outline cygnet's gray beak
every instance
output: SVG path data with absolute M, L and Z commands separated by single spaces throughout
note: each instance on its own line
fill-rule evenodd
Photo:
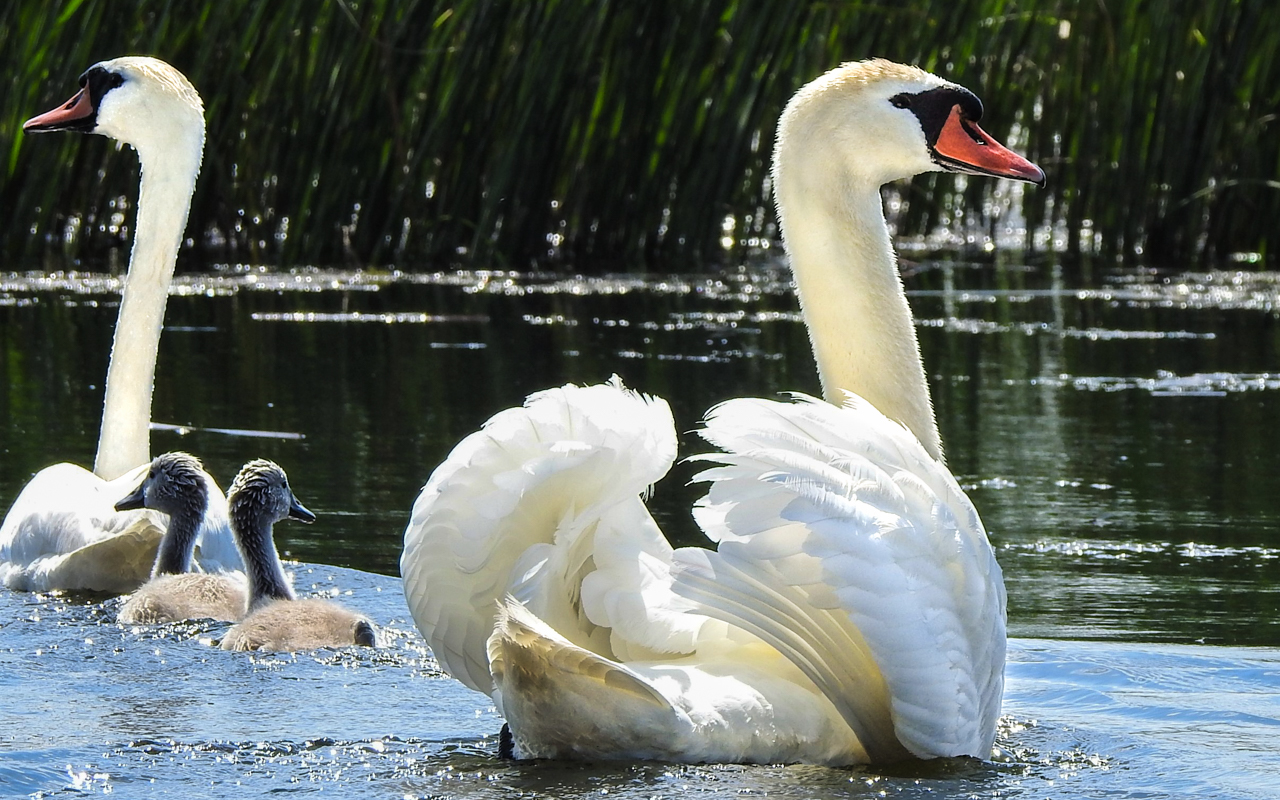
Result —
M 145 479 L 132 493 L 117 502 L 114 507 L 116 511 L 132 510 L 145 508 L 145 493 L 144 495 Z
M 299 502 L 296 497 L 291 496 L 288 518 L 300 521 L 308 524 L 313 523 L 316 519 L 316 515 Z

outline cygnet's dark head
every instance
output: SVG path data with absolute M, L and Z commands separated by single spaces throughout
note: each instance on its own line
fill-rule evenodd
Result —
M 153 460 L 149 472 L 142 482 L 132 493 L 115 504 L 115 510 L 120 511 L 147 508 L 171 515 L 189 513 L 198 516 L 203 514 L 208 505 L 208 486 L 201 462 L 194 456 L 181 452 L 171 452 L 160 455 Z
M 307 523 L 315 522 L 316 516 L 297 500 L 289 485 L 287 475 L 281 467 L 270 460 L 258 459 L 245 464 L 235 478 L 227 495 L 230 514 L 233 520 L 247 520 L 259 525 L 269 525 L 287 518 L 291 518 Z
M 285 575 L 274 544 L 272 526 L 277 522 L 290 517 L 309 524 L 315 520 L 315 515 L 303 506 L 292 493 L 285 471 L 272 461 L 259 459 L 247 463 L 236 476 L 227 495 L 231 527 L 248 572 L 251 610 L 274 599 L 291 599 L 295 596 Z

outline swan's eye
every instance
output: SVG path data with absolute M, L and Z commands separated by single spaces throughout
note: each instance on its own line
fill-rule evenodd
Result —
M 96 109 L 97 105 L 106 93 L 122 85 L 125 81 L 124 76 L 118 73 L 108 71 L 100 66 L 96 65 L 85 71 L 80 77 L 79 84 L 82 88 L 88 87 L 90 99 Z
M 901 93 L 889 99 L 891 104 L 898 108 L 909 109 L 911 106 L 911 96 L 905 93 Z
M 984 109 L 980 100 L 974 94 L 967 92 L 960 92 L 958 98 L 958 104 L 960 105 L 962 116 L 967 120 L 977 124 L 982 118 L 984 113 Z

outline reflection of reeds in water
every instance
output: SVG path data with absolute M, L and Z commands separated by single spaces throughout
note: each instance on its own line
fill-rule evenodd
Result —
M 663 259 L 718 259 L 722 245 L 773 234 L 765 180 L 775 117 L 794 88 L 838 61 L 876 55 L 919 64 L 972 87 L 988 102 L 989 132 L 1027 151 L 1049 172 L 1049 189 L 1022 193 L 1023 214 L 1032 226 L 1066 225 L 1069 247 L 1171 259 L 1243 250 L 1268 252 L 1280 217 L 1280 138 L 1276 134 L 1280 8 L 1268 0 L 1228 0 L 1085 3 L 936 0 L 927 3 L 664 0 L 643 3 L 341 0 L 335 2 L 222 0 L 193 13 L 186 3 L 139 0 L 129 3 L 19 0 L 0 9 L 0 61 L 10 78 L 0 102 L 0 147 L 6 158 L 1 233 L 9 258 L 34 257 L 52 234 L 73 254 L 92 254 L 122 235 L 112 227 L 130 221 L 136 167 L 105 144 L 63 135 L 32 143 L 18 133 L 21 121 L 69 95 L 77 72 L 100 58 L 135 52 L 158 54 L 188 74 L 205 97 L 211 131 L 191 229 L 216 258 L 274 263 L 331 262 L 434 264 L 473 260 L 520 266 L 555 255 L 603 261 L 613 270 Z M 950 177 L 928 177 L 907 193 L 899 230 L 908 233 L 983 222 L 996 182 L 972 179 L 957 196 Z

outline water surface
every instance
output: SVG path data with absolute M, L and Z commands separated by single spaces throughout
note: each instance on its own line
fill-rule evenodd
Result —
M 1280 460 L 1273 443 L 1280 407 L 1280 278 L 1266 274 L 1114 272 L 1091 284 L 1065 277 L 1051 267 L 908 264 L 908 282 L 950 465 L 982 513 L 1006 574 L 1012 642 L 1000 756 L 990 764 L 958 760 L 884 771 L 777 767 L 515 764 L 496 759 L 497 720 L 487 700 L 440 674 L 407 616 L 396 575 L 401 535 L 416 491 L 453 444 L 496 411 L 543 387 L 622 376 L 629 385 L 670 399 L 680 430 L 692 431 L 705 408 L 728 396 L 817 390 L 817 379 L 784 272 L 768 265 L 714 275 L 585 279 L 478 272 L 421 276 L 316 270 L 278 276 L 240 268 L 182 280 L 170 304 L 157 379 L 154 448 L 196 452 L 224 484 L 250 457 L 271 457 L 286 467 L 299 497 L 321 516 L 314 526 L 281 524 L 276 531 L 305 591 L 335 592 L 383 624 L 384 646 L 376 651 L 253 657 L 216 651 L 217 624 L 132 629 L 113 624 L 114 599 L 0 593 L 0 793 L 251 796 L 272 791 L 338 791 L 343 796 L 759 796 L 1271 797 L 1277 767 L 1280 681 L 1277 576 Z M 59 459 L 91 463 L 116 300 L 113 278 L 67 275 L 0 279 L 0 503 L 6 506 L 34 470 Z M 654 493 L 655 516 L 679 544 L 699 541 L 688 512 L 692 467 L 680 464 Z M 697 437 L 685 434 L 685 454 L 700 450 Z

